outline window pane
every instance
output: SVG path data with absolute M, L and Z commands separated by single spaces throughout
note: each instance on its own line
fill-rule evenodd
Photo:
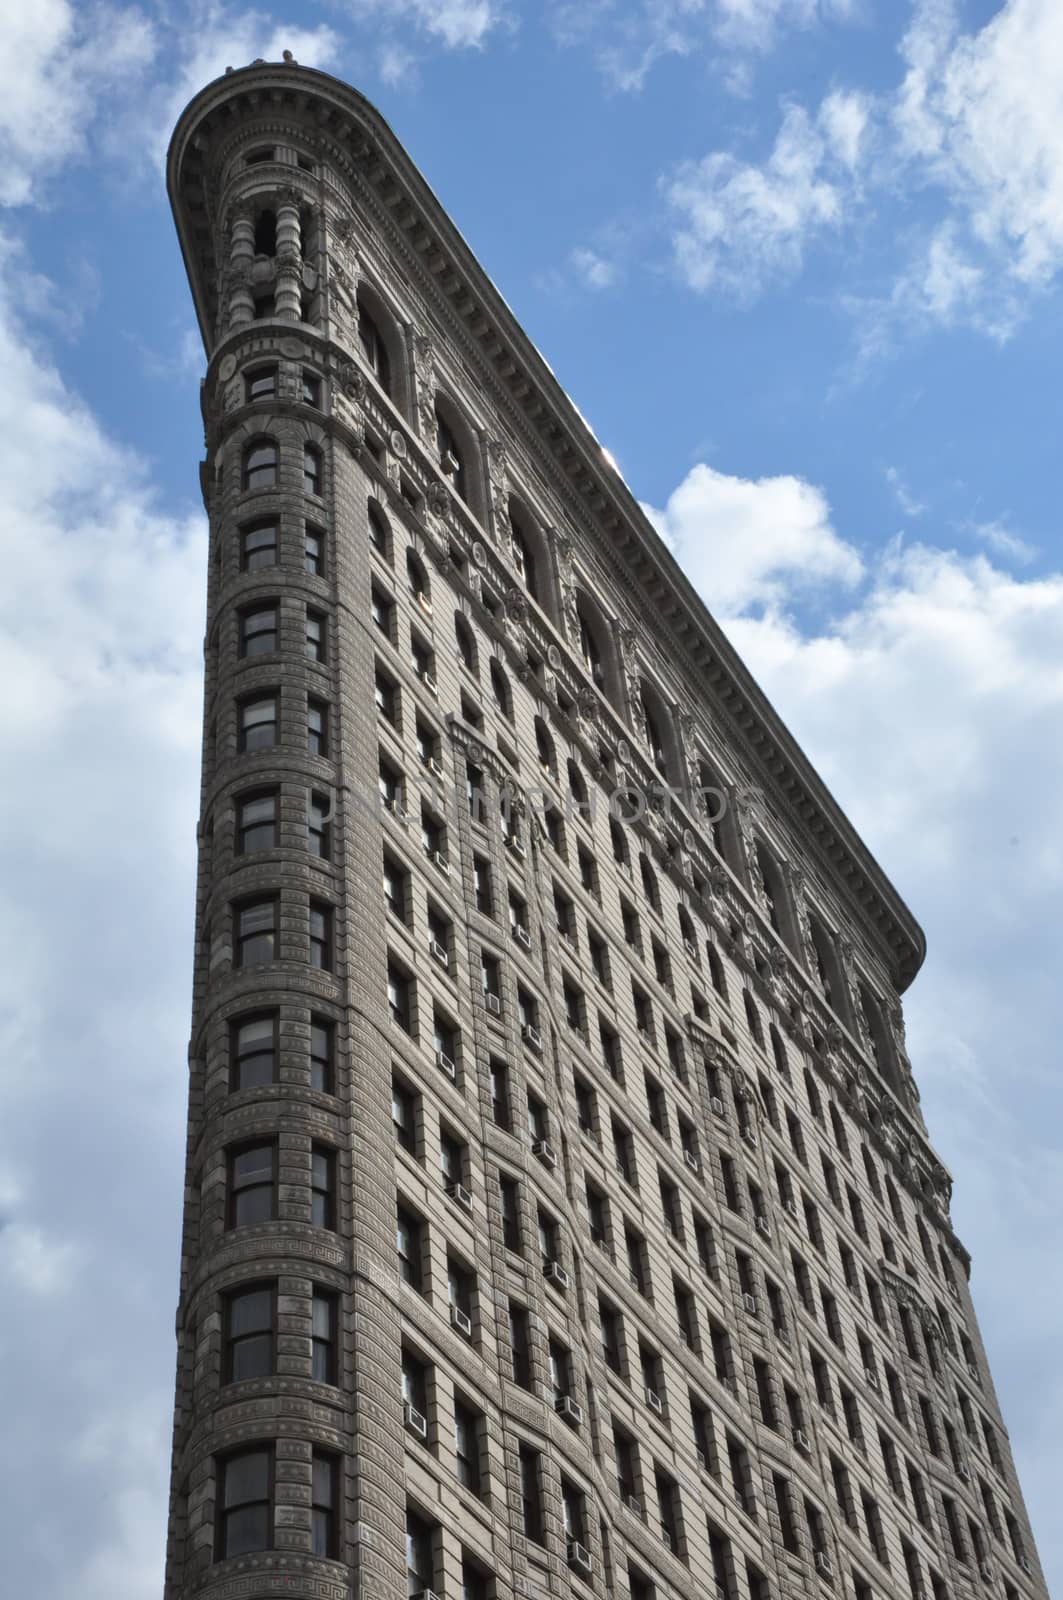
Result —
M 230 1335 L 235 1337 L 271 1328 L 272 1308 L 272 1290 L 264 1287 L 234 1295 L 230 1301 Z
M 273 1148 L 270 1144 L 243 1150 L 237 1153 L 233 1160 L 233 1182 L 237 1185 L 260 1182 L 265 1179 L 272 1180 L 273 1166 Z
M 267 1549 L 269 1528 L 268 1506 L 263 1505 L 248 1507 L 227 1513 L 225 1523 L 224 1555 L 230 1557 Z
M 269 1451 L 257 1450 L 244 1453 L 225 1462 L 223 1506 L 227 1509 L 257 1500 L 265 1500 L 268 1492 L 269 1470 Z
M 231 1379 L 236 1382 L 270 1376 L 273 1370 L 272 1350 L 273 1342 L 271 1334 L 257 1334 L 243 1338 L 231 1350 Z

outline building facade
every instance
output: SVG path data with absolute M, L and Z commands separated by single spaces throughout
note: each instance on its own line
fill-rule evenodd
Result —
M 511 1600 L 522 1597 L 910 1600 L 1034 1600 L 1046 1593 L 968 1290 L 969 1259 L 949 1220 L 950 1180 L 928 1142 L 905 1045 L 900 998 L 924 955 L 920 930 L 639 511 L 637 504 L 378 113 L 345 84 L 288 60 L 234 71 L 204 89 L 181 116 L 169 153 L 169 190 L 209 361 L 203 394 L 210 546 L 197 934 L 167 1600 L 292 1595 L 311 1600 Z

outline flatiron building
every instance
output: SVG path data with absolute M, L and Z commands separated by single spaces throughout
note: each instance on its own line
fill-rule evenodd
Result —
M 920 928 L 639 509 L 630 492 L 379 113 L 345 83 L 287 60 L 231 71 L 198 94 L 180 118 L 169 153 L 168 188 L 207 357 L 201 485 L 210 525 L 195 972 L 167 1599 L 528 1600 L 790 1600 L 1044 1600 L 1045 1590 L 968 1288 L 970 1260 L 950 1221 L 950 1179 L 927 1139 L 900 1004 L 925 952 Z

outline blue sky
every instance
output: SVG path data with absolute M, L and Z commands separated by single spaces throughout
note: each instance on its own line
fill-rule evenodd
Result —
M 909 1043 L 933 1139 L 956 1176 L 955 1220 L 975 1259 L 975 1297 L 1049 1578 L 1063 1588 L 1060 1486 L 1063 1185 L 1056 1042 L 1063 1028 L 1060 964 L 1063 543 L 1057 470 L 1063 328 L 1063 7 L 1046 0 L 353 0 L 252 10 L 222 5 L 37 4 L 6 21 L 0 76 L 0 669 L 0 737 L 11 776 L 0 795 L 0 1384 L 4 1419 L 0 1498 L 10 1588 L 47 1600 L 135 1600 L 160 1593 L 171 1402 L 189 996 L 205 546 L 197 486 L 201 353 L 164 192 L 161 159 L 177 111 L 209 77 L 285 49 L 358 85 L 381 109 L 928 931 L 930 957 L 908 998 Z

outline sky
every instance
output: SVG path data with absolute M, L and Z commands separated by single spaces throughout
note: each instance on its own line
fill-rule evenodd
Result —
M 1061 1036 L 1063 537 L 1058 480 L 1063 314 L 1063 10 L 1057 0 L 351 0 L 268 6 L 36 2 L 7 12 L 0 75 L 0 741 L 7 778 L 0 791 L 0 1525 L 8 1590 L 44 1600 L 139 1600 L 160 1595 L 170 1439 L 190 993 L 206 537 L 197 481 L 202 354 L 163 185 L 165 142 L 185 101 L 214 75 L 284 49 L 355 84 L 379 107 L 927 932 L 929 956 L 906 1001 L 911 1055 L 933 1141 L 955 1177 L 954 1222 L 974 1257 L 973 1292 L 1050 1585 L 1061 1590 L 1063 1136 L 1055 1041 Z

